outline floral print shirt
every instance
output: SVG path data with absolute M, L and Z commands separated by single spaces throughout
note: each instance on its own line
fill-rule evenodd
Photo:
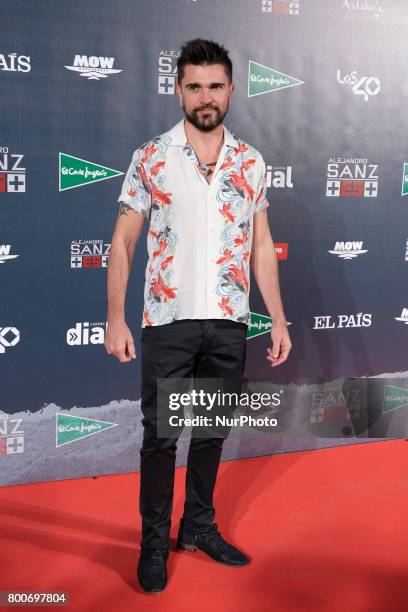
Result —
M 187 141 L 183 118 L 173 128 L 145 143 L 135 150 L 118 199 L 145 216 L 149 223 L 147 238 L 148 259 L 145 275 L 142 327 L 167 324 L 180 319 L 228 319 L 245 323 L 249 322 L 250 258 L 253 230 L 253 215 L 270 206 L 266 196 L 266 166 L 261 154 L 253 147 L 236 137 L 224 126 L 224 142 L 209 185 L 194 151 Z

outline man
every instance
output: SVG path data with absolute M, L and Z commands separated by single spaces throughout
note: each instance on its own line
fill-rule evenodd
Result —
M 135 149 L 118 201 L 120 206 L 112 241 L 108 273 L 108 328 L 105 341 L 106 351 L 124 362 L 137 358 L 133 338 L 125 321 L 124 302 L 134 249 L 142 231 L 144 217 L 149 220 L 147 243 L 149 258 L 146 269 L 141 343 L 142 353 L 142 382 L 141 403 L 144 431 L 140 472 L 140 511 L 142 518 L 142 537 L 138 573 L 139 582 L 147 593 L 161 592 L 167 584 L 166 562 L 168 558 L 176 450 L 176 438 L 159 437 L 157 431 L 158 410 L 156 382 L 158 378 L 212 378 L 241 379 L 244 371 L 249 304 L 248 305 L 250 265 L 273 323 L 271 334 L 272 347 L 266 350 L 272 368 L 286 361 L 291 346 L 280 296 L 276 255 L 267 220 L 266 169 L 263 158 L 257 150 L 232 134 L 223 124 L 234 90 L 231 61 L 226 50 L 215 42 L 195 38 L 185 44 L 178 59 L 177 92 L 185 117 L 168 131 Z M 250 561 L 243 553 L 223 539 L 214 522 L 213 493 L 222 450 L 223 437 L 192 437 L 188 455 L 185 504 L 177 541 L 178 548 L 202 551 L 215 560 L 236 567 Z

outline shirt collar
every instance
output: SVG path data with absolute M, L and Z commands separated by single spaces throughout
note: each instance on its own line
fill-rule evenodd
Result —
M 171 142 L 168 144 L 175 146 L 182 146 L 184 147 L 187 143 L 187 139 L 184 127 L 184 119 L 182 119 L 169 130 L 166 134 L 171 137 Z M 239 144 L 234 136 L 224 124 L 224 143 L 226 146 L 238 148 Z

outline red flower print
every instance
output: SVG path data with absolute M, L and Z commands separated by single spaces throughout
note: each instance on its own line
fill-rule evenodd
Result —
M 159 243 L 159 247 L 158 249 L 154 251 L 152 255 L 153 259 L 162 254 L 165 250 L 167 246 L 167 242 L 166 239 L 162 239 Z
M 233 258 L 233 254 L 231 250 L 226 248 L 223 249 L 223 255 L 215 262 L 218 264 L 222 264 L 229 260 Z
M 236 221 L 235 220 L 235 218 L 233 215 L 230 211 L 231 204 L 229 203 L 224 203 L 222 207 L 222 208 L 219 209 L 219 212 L 225 217 L 226 221 L 228 220 L 232 222 Z
M 226 277 L 233 282 L 243 287 L 246 292 L 249 287 L 248 279 L 245 270 L 243 263 L 241 263 L 241 267 L 239 268 L 235 265 L 230 265 L 229 270 L 229 275 Z
M 176 287 L 171 288 L 166 285 L 165 284 L 159 272 L 157 278 L 157 279 L 152 281 L 151 288 L 153 295 L 161 297 L 164 297 L 164 302 L 166 303 L 168 298 L 175 299 L 176 295 L 174 291 Z
M 221 302 L 218 302 L 219 307 L 227 314 L 229 315 L 233 315 L 233 310 L 229 304 L 229 298 L 225 297 L 224 296 L 221 300 Z
M 173 256 L 171 255 L 169 256 L 161 262 L 160 266 L 161 270 L 164 270 L 167 266 L 173 259 Z

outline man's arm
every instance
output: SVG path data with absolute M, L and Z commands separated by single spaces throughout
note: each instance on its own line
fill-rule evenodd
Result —
M 272 340 L 272 351 L 269 347 L 267 358 L 273 366 L 279 365 L 286 360 L 292 345 L 288 333 L 280 292 L 277 256 L 268 223 L 267 211 L 263 210 L 253 215 L 253 237 L 250 260 L 250 265 L 267 309 L 272 320 L 271 336 Z
M 105 339 L 105 347 L 108 353 L 115 356 L 122 362 L 127 362 L 136 357 L 134 341 L 125 319 L 125 301 L 128 281 L 133 259 L 135 248 L 143 228 L 144 218 L 143 214 L 134 210 L 126 203 L 120 201 L 118 215 L 112 238 L 107 276 L 108 315 L 107 314 L 108 327 Z

